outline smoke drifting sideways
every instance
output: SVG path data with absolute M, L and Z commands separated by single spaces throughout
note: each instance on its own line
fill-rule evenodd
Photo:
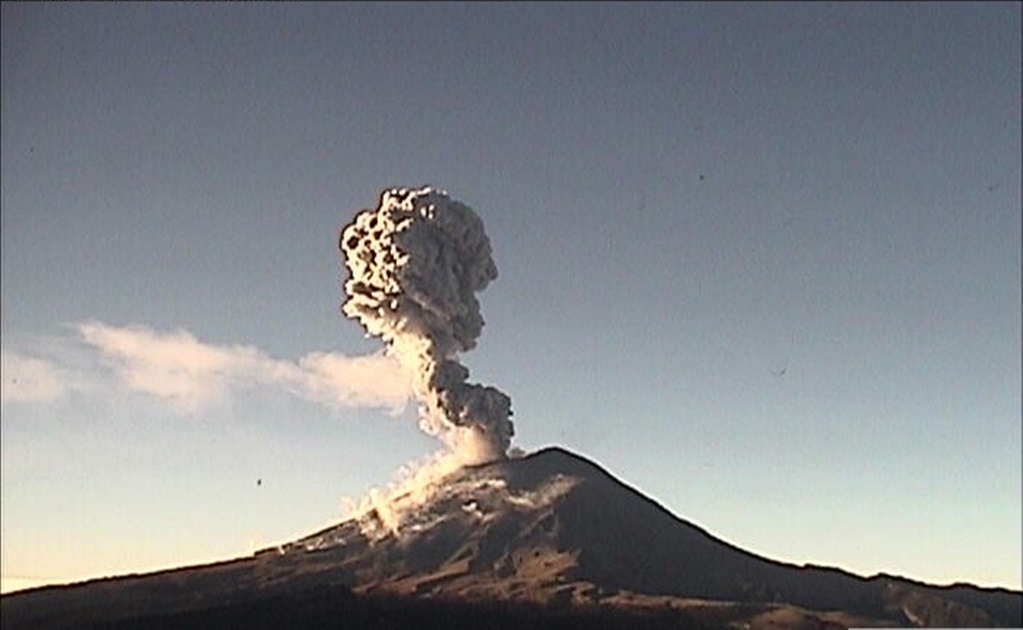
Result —
M 469 370 L 458 361 L 461 354 L 474 348 L 484 325 L 476 295 L 498 276 L 483 222 L 471 207 L 450 198 L 446 192 L 427 186 L 419 188 L 393 188 L 382 192 L 378 209 L 361 211 L 342 232 L 339 245 L 351 277 L 343 284 L 346 298 L 341 312 L 359 321 L 369 334 L 383 340 L 387 353 L 397 359 L 412 375 L 413 394 L 419 403 L 419 425 L 424 432 L 443 441 L 450 449 L 444 464 L 435 461 L 433 468 L 444 469 L 506 459 L 514 432 L 510 397 L 494 387 L 468 383 Z

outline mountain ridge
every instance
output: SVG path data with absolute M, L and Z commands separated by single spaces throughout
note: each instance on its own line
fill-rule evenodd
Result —
M 1006 589 L 954 584 L 939 586 L 883 574 L 865 578 L 839 568 L 788 563 L 749 552 L 678 516 L 586 458 L 555 445 L 524 456 L 464 468 L 447 475 L 426 497 L 398 496 L 390 506 L 394 515 L 374 510 L 280 546 L 264 549 L 249 557 L 219 563 L 87 582 L 79 585 L 36 589 L 2 597 L 4 627 L 31 618 L 31 627 L 61 627 L 61 619 L 137 619 L 186 614 L 227 605 L 243 612 L 270 598 L 303 597 L 324 588 L 334 588 L 353 610 L 367 601 L 503 602 L 561 610 L 675 611 L 691 624 L 728 614 L 751 615 L 744 623 L 802 627 L 813 623 L 963 627 L 1020 625 L 1023 594 Z

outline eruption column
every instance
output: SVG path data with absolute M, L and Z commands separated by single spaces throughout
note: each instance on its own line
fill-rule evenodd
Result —
M 513 432 L 509 397 L 494 387 L 467 383 L 469 371 L 459 361 L 459 354 L 474 348 L 484 324 L 476 294 L 498 276 L 482 221 L 471 208 L 428 186 L 419 189 L 397 188 L 383 191 L 378 209 L 361 211 L 341 233 L 340 245 L 350 276 L 343 288 L 347 297 L 341 311 L 360 322 L 369 334 L 382 339 L 388 352 L 413 373 L 413 391 L 420 404 L 420 426 L 425 432 L 438 437 L 464 457 L 465 463 L 479 463 L 506 457 Z

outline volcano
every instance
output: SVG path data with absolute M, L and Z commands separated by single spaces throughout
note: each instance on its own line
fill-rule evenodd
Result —
M 390 513 L 377 509 L 293 542 L 229 562 L 31 590 L 2 597 L 3 628 L 112 628 L 491 627 L 584 627 L 797 628 L 891 626 L 993 627 L 1022 625 L 1023 593 L 968 585 L 936 586 L 884 574 L 866 578 L 833 568 L 779 562 L 744 551 L 679 518 L 586 459 L 560 448 L 548 448 L 525 457 L 463 468 L 443 479 L 427 497 L 396 497 Z

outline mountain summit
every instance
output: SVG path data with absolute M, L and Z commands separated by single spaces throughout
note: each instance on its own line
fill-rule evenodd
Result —
M 258 621 L 253 612 L 270 600 L 277 616 L 293 607 L 301 615 L 326 604 L 330 618 L 362 619 L 358 626 L 376 627 L 371 620 L 417 606 L 443 606 L 445 613 L 415 612 L 416 620 L 437 613 L 448 627 L 460 627 L 452 607 L 494 605 L 529 607 L 532 626 L 562 627 L 577 610 L 592 628 L 620 620 L 623 628 L 638 623 L 652 627 L 800 627 L 888 625 L 986 627 L 1020 625 L 1023 593 L 961 585 L 938 587 L 884 575 L 864 579 L 837 569 L 781 563 L 746 552 L 679 518 L 586 459 L 560 448 L 548 448 L 525 457 L 460 469 L 421 496 L 396 498 L 390 503 L 302 539 L 231 562 L 24 592 L 3 597 L 3 627 L 209 627 L 230 627 L 210 619 Z M 521 613 L 502 608 L 498 618 L 509 622 Z M 494 611 L 488 608 L 469 615 L 478 622 Z
M 444 480 L 436 494 L 394 531 L 370 543 L 359 535 L 355 521 L 308 536 L 284 549 L 284 558 L 300 551 L 326 554 L 336 559 L 328 564 L 344 571 L 359 592 L 380 592 L 436 597 L 517 599 L 585 604 L 647 596 L 739 602 L 784 603 L 815 610 L 844 610 L 902 624 L 941 625 L 1019 623 L 1020 597 L 971 587 L 938 588 L 885 576 L 866 579 L 832 568 L 793 565 L 774 561 L 746 552 L 679 518 L 586 459 L 560 448 L 547 448 L 526 457 L 463 469 Z

